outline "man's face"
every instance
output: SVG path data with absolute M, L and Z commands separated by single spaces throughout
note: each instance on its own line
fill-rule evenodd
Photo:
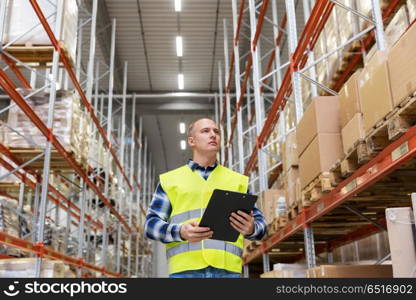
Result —
M 201 119 L 194 124 L 192 132 L 190 137 L 188 137 L 188 142 L 191 147 L 194 151 L 203 152 L 210 152 L 212 151 L 216 153 L 220 150 L 220 131 L 217 126 L 215 122 L 209 119 Z

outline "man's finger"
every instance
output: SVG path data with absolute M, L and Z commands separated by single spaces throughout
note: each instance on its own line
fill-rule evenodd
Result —
M 249 221 L 251 220 L 252 215 L 245 213 L 244 211 L 239 210 L 238 209 L 237 214 L 246 220 Z M 250 213 L 252 214 L 252 212 Z
M 245 222 L 241 222 L 241 221 L 236 219 L 236 218 L 231 217 L 230 220 L 232 222 L 236 225 L 242 227 L 246 227 L 250 225 L 244 221 Z
M 194 237 L 207 237 L 212 235 L 213 233 L 213 231 L 207 231 L 209 232 L 196 233 L 196 232 L 191 235 Z
M 243 234 L 244 234 L 245 231 L 243 231 L 245 230 L 235 225 L 234 223 L 230 223 L 233 228 L 237 231 Z
M 199 226 L 192 228 L 192 231 L 195 232 L 203 232 L 210 231 L 210 228 L 208 227 L 197 227 Z
M 244 224 L 243 224 L 238 221 L 234 219 L 232 219 L 231 222 L 231 224 L 236 226 L 237 227 L 242 230 L 246 230 L 244 229 L 248 226 Z
M 239 221 L 240 223 L 245 224 L 249 222 L 249 220 L 247 220 L 244 218 L 233 212 L 231 215 L 231 217 Z

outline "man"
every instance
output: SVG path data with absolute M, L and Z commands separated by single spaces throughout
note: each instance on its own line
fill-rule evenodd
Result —
M 215 122 L 205 118 L 197 121 L 190 125 L 188 131 L 188 143 L 193 152 L 193 159 L 186 165 L 169 172 L 160 175 L 160 181 L 149 208 L 145 224 L 146 237 L 166 243 L 170 277 L 175 278 L 210 277 L 228 277 L 235 278 L 240 277 L 242 266 L 243 239 L 258 240 L 262 239 L 266 232 L 266 226 L 263 214 L 256 208 L 249 214 L 239 211 L 230 215 L 230 225 L 240 233 L 238 240 L 234 243 L 215 240 L 210 239 L 213 233 L 209 228 L 197 226 L 199 221 L 214 189 L 216 188 L 244 193 L 248 192 L 248 177 L 235 172 L 218 164 L 215 157 L 220 149 L 220 132 Z

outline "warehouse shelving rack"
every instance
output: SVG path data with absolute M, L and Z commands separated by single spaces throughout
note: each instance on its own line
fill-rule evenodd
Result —
M 286 133 L 285 107 L 288 102 L 294 103 L 296 124 L 300 119 L 304 109 L 304 101 L 300 88 L 300 79 L 307 80 L 311 85 L 311 95 L 316 96 L 319 88 L 329 94 L 336 95 L 344 83 L 361 61 L 364 54 L 375 41 L 378 49 L 385 50 L 383 26 L 403 1 L 391 0 L 382 12 L 379 1 L 371 0 L 373 19 L 365 16 L 355 9 L 333 0 L 302 1 L 305 23 L 304 29 L 298 39 L 295 0 L 285 0 L 285 13 L 279 25 L 277 17 L 277 2 L 273 0 L 240 0 L 239 10 L 237 11 L 238 0 L 232 0 L 233 32 L 231 65 L 228 58 L 227 28 L 224 20 L 225 77 L 219 63 L 219 76 L 220 90 L 216 100 L 216 111 L 225 142 L 220 157 L 222 163 L 233 169 L 250 176 L 250 191 L 257 193 L 268 188 L 282 170 L 280 158 L 275 156 L 277 163 L 267 170 L 266 163 L 266 156 L 271 154 L 268 148 L 272 144 L 285 139 Z M 332 257 L 331 252 L 336 247 L 365 237 L 385 229 L 384 211 L 380 206 L 409 204 L 409 197 L 405 194 L 414 191 L 414 186 L 406 181 L 404 177 L 412 173 L 411 160 L 415 155 L 414 137 L 416 130 L 413 126 L 399 139 L 392 143 L 369 162 L 354 172 L 354 174 L 341 182 L 336 188 L 309 207 L 304 210 L 284 227 L 264 240 L 257 249 L 244 258 L 244 275 L 248 276 L 248 263 L 259 262 L 259 257 L 262 257 L 264 273 L 270 270 L 270 256 L 283 252 L 290 255 L 281 257 L 283 262 L 294 262 L 305 257 L 309 268 L 316 265 L 316 256 L 324 252 L 328 253 L 328 261 Z M 361 18 L 371 22 L 372 26 L 354 34 L 348 41 L 319 58 L 315 58 L 313 52 L 314 46 L 336 4 Z M 332 89 L 317 81 L 315 67 L 317 63 L 355 41 L 360 41 L 361 51 L 354 53 Z M 261 57 L 262 31 L 266 23 L 272 26 L 274 46 Z M 249 51 L 240 57 L 239 53 L 242 41 L 241 30 L 243 26 L 248 27 L 250 31 L 248 42 Z M 284 63 L 280 62 L 282 38 L 286 36 L 288 44 L 288 61 Z M 230 93 L 233 74 L 236 94 L 235 101 L 231 101 Z M 278 123 L 280 134 L 276 139 L 270 140 L 271 133 Z M 245 58 L 245 70 L 240 74 L 240 65 Z M 266 72 L 262 73 L 263 61 L 267 58 Z M 267 17 L 267 9 L 271 7 L 272 20 Z M 247 13 L 250 21 L 249 25 L 243 21 Z M 254 115 L 252 107 L 251 91 L 254 95 Z M 269 96 L 265 91 L 272 92 L 272 102 Z M 267 84 L 268 78 L 272 80 L 271 87 Z M 230 103 L 235 103 L 234 113 Z M 263 40 L 270 44 L 266 36 Z M 270 104 L 267 113 L 265 107 Z
M 138 134 L 136 128 L 136 118 L 135 96 L 132 97 L 132 111 L 131 126 L 126 125 L 127 75 L 127 63 L 125 63 L 122 103 L 113 95 L 116 19 L 111 23 L 112 30 L 110 62 L 105 72 L 100 73 L 100 63 L 95 56 L 97 30 L 96 29 L 98 0 L 93 0 L 90 15 L 87 20 L 80 20 L 78 28 L 78 45 L 76 67 L 72 66 L 68 56 L 62 47 L 59 35 L 55 35 L 36 0 L 28 0 L 40 21 L 38 26 L 42 26 L 48 35 L 53 46 L 50 76 L 45 76 L 32 66 L 21 61 L 7 52 L 10 43 L 2 47 L 1 56 L 6 65 L 0 72 L 0 85 L 14 103 L 3 109 L 1 114 L 16 105 L 20 108 L 46 138 L 46 146 L 41 153 L 28 160 L 21 159 L 19 155 L 5 145 L 0 144 L 0 151 L 6 159 L 0 159 L 1 165 L 20 180 L 18 197 L 20 214 L 25 198 L 33 201 L 33 228 L 31 240 L 29 236 L 21 238 L 0 232 L 0 243 L 31 253 L 36 257 L 36 276 L 40 275 L 41 260 L 45 257 L 62 261 L 76 267 L 78 276 L 90 276 L 86 271 L 98 272 L 104 276 L 133 276 L 144 277 L 150 275 L 151 261 L 151 253 L 149 242 L 145 239 L 141 225 L 152 191 L 155 186 L 155 170 L 148 156 L 147 141 L 143 136 L 141 118 Z M 86 111 L 94 123 L 91 137 L 98 137 L 97 158 L 100 144 L 107 150 L 103 168 L 82 167 L 65 149 L 53 133 L 54 104 L 58 87 L 58 79 L 63 80 L 65 89 L 69 88 L 69 80 L 81 99 Z M 75 254 L 60 253 L 43 245 L 45 224 L 45 218 L 54 221 L 59 225 L 60 219 L 59 214 L 61 210 L 67 213 L 66 221 L 65 244 L 67 253 L 71 234 L 71 223 L 76 225 L 78 243 Z M 45 124 L 27 103 L 26 99 L 38 93 L 49 87 L 49 108 L 47 125 Z M 89 58 L 85 81 L 81 84 L 81 68 L 83 27 L 89 23 L 91 27 L 89 47 Z M 115 233 L 116 263 L 115 271 L 107 270 L 107 255 L 110 235 Z M 71 170 L 75 173 L 70 179 L 56 172 L 52 175 L 51 158 L 58 158 Z M 100 266 L 90 262 L 97 246 L 97 233 L 102 230 L 102 260 Z M 60 32 L 63 16 L 63 0 L 57 0 L 56 5 L 56 32 Z M 0 3 L 0 40 L 3 40 L 3 34 L 7 1 Z M 110 201 L 110 180 L 117 180 L 117 200 L 115 208 Z M 63 182 L 69 190 L 66 196 L 50 183 L 51 178 Z M 99 83 L 107 75 L 109 79 L 108 94 L 100 92 Z M 45 78 L 45 86 L 35 89 L 36 77 Z M 116 163 L 116 174 L 110 179 L 110 159 Z M 33 88 L 33 92 L 27 96 L 21 94 L 17 87 L 28 89 Z M 113 116 L 121 110 L 122 115 L 119 124 L 113 123 Z M 107 115 L 105 119 L 104 98 L 108 98 Z M 50 215 L 50 203 L 54 203 L 55 216 Z M 118 102 L 122 108 L 113 109 L 113 100 Z M 101 217 L 98 204 L 100 200 L 104 207 Z M 22 68 L 30 74 L 29 81 L 21 71 Z M 118 124 L 118 137 L 114 136 L 113 129 Z M 40 160 L 42 166 L 34 168 L 33 163 Z M 122 206 L 120 199 L 127 199 L 126 207 Z M 13 74 L 21 86 L 18 86 L 12 79 Z M 113 146 L 118 142 L 119 146 L 118 154 Z M 2 195 L 12 198 L 18 198 L 2 192 Z M 114 216 L 118 221 L 111 222 L 110 215 Z M 131 260 L 133 249 L 135 260 Z M 30 188 L 34 193 L 27 191 L 26 187 Z M 128 241 L 127 246 L 122 242 Z

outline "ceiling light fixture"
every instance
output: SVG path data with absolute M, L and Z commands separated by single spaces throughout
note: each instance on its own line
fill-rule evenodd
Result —
M 182 8 L 181 1 L 182 0 L 175 0 L 175 10 L 176 12 L 180 12 Z
M 181 36 L 177 36 L 176 39 L 176 49 L 177 55 L 178 57 L 182 57 L 183 55 L 183 41 Z
M 184 134 L 186 130 L 185 125 L 186 124 L 182 122 L 180 123 L 179 124 L 179 130 L 181 134 Z
M 181 140 L 180 144 L 181 150 L 185 150 L 186 148 L 186 144 L 185 140 Z
M 178 86 L 179 90 L 183 90 L 184 88 L 184 76 L 181 72 L 181 74 L 178 74 Z

